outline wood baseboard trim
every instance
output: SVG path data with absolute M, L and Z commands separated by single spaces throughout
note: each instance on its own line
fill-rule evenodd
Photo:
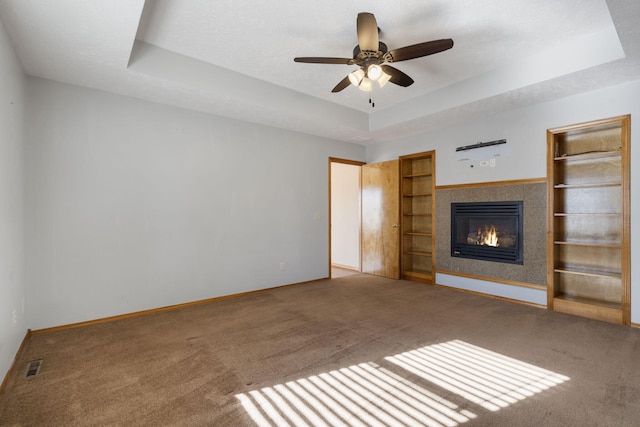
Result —
M 17 367 L 16 364 L 17 360 L 24 350 L 29 340 L 32 335 L 31 329 L 27 329 L 26 333 L 24 337 L 20 346 L 17 351 L 13 361 L 2 382 L 0 385 L 0 397 L 3 395 L 8 384 L 9 379 Z
M 448 185 L 436 186 L 436 190 L 450 189 L 467 188 L 471 188 L 493 186 L 513 185 L 524 184 L 530 184 L 547 183 L 547 178 L 536 178 L 516 180 L 499 181 L 489 182 L 476 183 L 464 184 L 456 184 Z
M 449 271 L 445 270 L 436 270 L 436 274 L 438 273 L 455 276 L 485 281 L 508 285 L 512 286 L 516 286 L 546 291 L 548 286 L 544 285 L 541 285 L 522 282 L 500 279 L 458 272 Z
M 273 287 L 257 290 L 244 292 L 216 297 L 168 306 L 145 310 L 108 317 L 81 322 L 30 331 L 30 335 L 38 335 L 63 330 L 86 326 L 110 322 L 138 317 L 157 313 L 176 310 L 194 306 L 207 304 L 218 301 L 256 294 L 283 288 L 313 283 L 329 279 L 329 277 Z
M 545 305 L 538 304 L 520 300 L 505 297 L 474 291 L 443 285 L 435 283 L 433 286 L 444 288 L 455 291 L 471 294 L 479 296 L 486 297 L 503 301 L 508 302 L 520 304 L 543 309 L 548 309 Z

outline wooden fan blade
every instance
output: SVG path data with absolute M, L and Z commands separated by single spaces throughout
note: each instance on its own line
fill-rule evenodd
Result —
M 332 90 L 332 93 L 340 92 L 341 91 L 350 85 L 351 83 L 349 79 L 349 78 L 348 74 L 344 79 L 339 82 Z
M 385 73 L 389 74 L 391 77 L 389 81 L 392 83 L 405 87 L 409 86 L 414 83 L 413 79 L 403 72 L 395 68 L 388 65 L 381 65 L 381 67 Z
M 349 65 L 354 60 L 350 58 L 319 57 L 297 57 L 293 59 L 295 62 L 306 63 L 332 64 L 338 64 Z
M 358 14 L 357 21 L 357 35 L 359 47 L 363 51 L 372 51 L 377 52 L 379 47 L 379 40 L 377 23 L 373 14 L 364 12 Z
M 440 39 L 416 44 L 389 51 L 385 56 L 385 60 L 388 62 L 398 62 L 430 55 L 444 51 L 452 48 L 454 43 L 452 39 Z

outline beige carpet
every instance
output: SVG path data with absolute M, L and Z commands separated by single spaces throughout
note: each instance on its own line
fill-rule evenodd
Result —
M 184 309 L 33 336 L 17 363 L 18 369 L 0 400 L 0 426 L 44 426 L 116 425 L 129 426 L 190 425 L 225 426 L 279 425 L 578 426 L 636 426 L 640 424 L 640 330 L 608 324 L 531 307 L 405 281 L 393 281 L 360 274 L 348 277 L 273 290 Z M 40 374 L 29 379 L 22 376 L 28 360 L 44 359 Z

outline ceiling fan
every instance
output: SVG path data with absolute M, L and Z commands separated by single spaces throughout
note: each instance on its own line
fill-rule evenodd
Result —
M 361 12 L 357 17 L 357 34 L 358 44 L 353 51 L 353 58 L 317 57 L 296 57 L 293 61 L 304 63 L 335 64 L 356 65 L 361 67 L 348 75 L 333 88 L 332 92 L 340 92 L 351 84 L 364 91 L 371 92 L 373 81 L 377 81 L 381 87 L 389 81 L 400 86 L 406 87 L 412 85 L 414 80 L 406 74 L 398 69 L 386 64 L 403 61 L 426 56 L 444 51 L 453 47 L 453 39 L 440 39 L 407 46 L 389 51 L 385 43 L 379 41 L 379 30 L 376 19 L 372 13 Z

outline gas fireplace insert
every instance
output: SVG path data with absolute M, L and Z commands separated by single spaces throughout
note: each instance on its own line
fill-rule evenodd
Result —
M 498 202 L 451 203 L 451 256 L 481 260 L 517 264 L 523 264 L 523 201 L 502 201 Z

